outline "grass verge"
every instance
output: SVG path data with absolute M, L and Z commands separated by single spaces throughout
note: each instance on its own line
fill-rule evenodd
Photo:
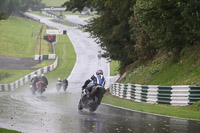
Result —
M 38 39 L 38 43 L 34 52 L 35 44 L 36 40 L 41 27 L 42 27 L 42 24 L 37 22 L 21 18 L 13 16 L 11 16 L 6 20 L 4 20 L 0 21 L 0 30 L 1 28 L 0 37 L 0 56 L 4 56 L 21 57 L 29 57 L 33 58 L 35 54 L 37 54 L 39 53 L 40 43 L 40 39 Z M 45 34 L 47 28 L 44 24 L 44 26 L 41 38 L 41 48 L 42 54 L 49 54 L 53 52 L 52 50 L 52 46 L 46 41 L 42 39 L 44 34 Z
M 12 130 L 11 130 L 0 128 L 0 133 L 20 133 L 20 132 Z
M 32 72 L 34 71 L 32 70 L 20 70 L 6 69 L 0 69 L 0 84 L 8 84 L 14 82 L 19 79 Z
M 33 51 L 36 38 L 41 27 L 41 24 L 33 21 L 27 20 L 20 18 L 12 16 L 11 16 L 6 20 L 4 20 L 0 21 L 0 27 L 1 31 L 0 34 L 0 56 L 4 56 L 21 57 L 33 57 L 34 55 Z
M 104 96 L 102 102 L 105 103 L 117 106 L 122 107 L 129 109 L 134 110 L 151 113 L 156 114 L 164 115 L 169 116 L 181 118 L 192 119 L 200 120 L 200 111 L 193 108 L 190 107 L 192 106 L 173 106 L 161 104 L 154 104 L 140 103 L 129 100 L 119 98 L 115 96 L 112 96 L 108 91 Z M 200 106 L 199 102 L 198 105 Z
M 193 46 L 184 48 L 181 52 L 179 61 L 175 62 L 173 61 L 174 55 L 169 56 L 168 53 L 162 53 L 156 57 L 155 58 L 155 59 L 150 62 L 143 65 L 136 67 L 133 66 L 135 65 L 137 66 L 137 63 L 133 64 L 132 65 L 131 67 L 124 76 L 125 77 L 120 80 L 120 82 L 125 83 L 133 83 L 151 85 L 200 85 L 200 77 L 199 79 L 200 71 L 200 59 L 199 61 L 200 55 L 199 53 L 200 49 L 200 45 L 195 45 Z

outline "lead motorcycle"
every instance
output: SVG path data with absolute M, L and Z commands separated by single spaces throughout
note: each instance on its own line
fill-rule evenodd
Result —
M 91 93 L 90 91 L 90 95 L 88 96 L 85 90 L 86 89 L 83 89 L 81 94 L 81 98 L 78 105 L 78 109 L 81 110 L 84 108 L 87 109 L 89 109 L 89 111 L 93 112 L 97 109 L 101 102 L 103 96 L 106 91 L 105 92 L 105 88 L 99 85 L 97 85 L 93 87 Z

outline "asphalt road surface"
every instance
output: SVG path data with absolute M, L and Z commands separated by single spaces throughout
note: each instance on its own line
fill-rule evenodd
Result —
M 32 67 L 35 66 L 40 62 L 38 61 L 36 61 L 32 58 L 18 58 L 14 57 L 0 56 L 0 68 L 3 69 L 14 69 L 29 70 L 36 70 L 37 68 Z
M 100 49 L 94 41 L 90 38 L 88 33 L 85 33 L 73 27 L 69 27 L 49 21 L 49 19 L 37 16 L 41 22 L 53 27 L 60 29 L 67 30 L 67 33 L 74 46 L 77 56 L 77 62 L 71 74 L 68 79 L 69 81 L 67 92 L 62 91 L 58 93 L 55 87 L 56 81 L 50 81 L 47 89 L 42 96 L 37 95 L 32 95 L 27 84 L 22 87 L 11 92 L 0 92 L 0 128 L 6 128 L 28 133 L 100 133 L 115 133 L 119 132 L 124 133 L 132 132 L 137 133 L 199 133 L 200 129 L 200 121 L 173 118 L 160 116 L 127 110 L 121 108 L 110 106 L 102 103 L 97 110 L 92 113 L 87 110 L 79 111 L 77 107 L 80 97 L 81 87 L 86 79 L 95 73 L 98 68 L 104 70 L 106 81 L 107 79 L 107 86 L 110 84 L 109 79 L 109 65 L 105 59 L 96 57 Z
M 65 15 L 66 18 L 64 19 L 70 20 L 68 21 L 72 22 L 84 25 L 87 24 L 87 20 L 91 18 L 93 16 L 84 17 L 80 17 L 77 15 L 73 15 L 69 14 L 71 15 Z

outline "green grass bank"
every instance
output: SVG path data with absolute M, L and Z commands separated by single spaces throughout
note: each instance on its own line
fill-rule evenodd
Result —
M 0 23 L 0 30 L 1 28 L 0 37 L 0 56 L 4 56 L 21 57 L 34 57 L 34 54 L 36 53 L 33 52 L 35 41 L 41 27 L 41 24 L 30 20 L 26 20 L 18 17 L 11 16 L 6 20 L 1 20 Z
M 36 54 L 39 54 L 40 44 L 40 35 L 39 37 L 38 35 L 41 28 L 43 26 L 42 34 L 41 37 L 42 37 L 41 42 L 41 48 L 42 54 L 50 54 L 53 52 L 51 44 L 44 40 L 43 41 L 43 37 L 46 33 L 46 31 L 47 27 L 38 22 L 13 16 L 11 16 L 6 20 L 1 20 L 0 23 L 0 30 L 1 28 L 0 37 L 0 56 L 22 57 L 29 57 L 34 58 L 35 53 Z M 37 39 L 38 37 L 38 41 L 36 41 Z
M 20 133 L 20 132 L 12 130 L 11 130 L 0 128 L 0 133 Z
M 163 52 L 159 54 L 152 60 L 144 64 L 138 65 L 140 63 L 135 63 L 130 66 L 129 67 L 127 71 L 122 77 L 120 81 L 122 83 L 134 83 L 146 85 L 200 85 L 200 55 L 199 53 L 200 49 L 200 45 L 195 45 L 197 46 L 188 47 L 184 48 L 181 52 L 179 61 L 174 62 L 174 56 L 169 53 L 167 53 Z

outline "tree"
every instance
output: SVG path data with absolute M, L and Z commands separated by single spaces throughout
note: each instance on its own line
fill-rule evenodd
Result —
M 39 0 L 1 0 L 0 9 L 0 20 L 2 19 L 6 19 L 8 16 L 14 12 L 22 11 L 23 12 L 27 11 L 28 8 L 36 6 L 41 6 L 41 1 Z
M 146 31 L 151 39 L 152 40 L 156 40 L 156 42 L 154 42 L 154 46 L 160 48 L 166 48 L 170 50 L 174 50 L 176 54 L 179 54 L 182 49 L 187 45 L 192 45 L 196 42 L 200 40 L 200 25 L 199 27 L 200 19 L 200 1 L 198 0 L 190 0 L 192 1 L 184 0 L 170 0 L 166 1 L 160 0 L 137 0 L 137 2 L 134 8 L 136 18 L 137 17 L 138 18 L 142 28 Z M 133 20 L 132 23 L 134 23 Z
M 67 10 L 69 10 L 76 9 L 73 11 L 77 11 L 76 10 L 80 12 L 81 12 L 84 7 L 85 5 L 86 7 L 86 1 L 88 0 L 70 0 L 66 2 L 62 5 L 65 6 L 67 6 Z
M 2 19 L 6 19 L 8 16 L 6 13 L 8 9 L 5 7 L 8 5 L 9 1 L 5 0 L 2 0 L 0 6 L 0 21 Z

